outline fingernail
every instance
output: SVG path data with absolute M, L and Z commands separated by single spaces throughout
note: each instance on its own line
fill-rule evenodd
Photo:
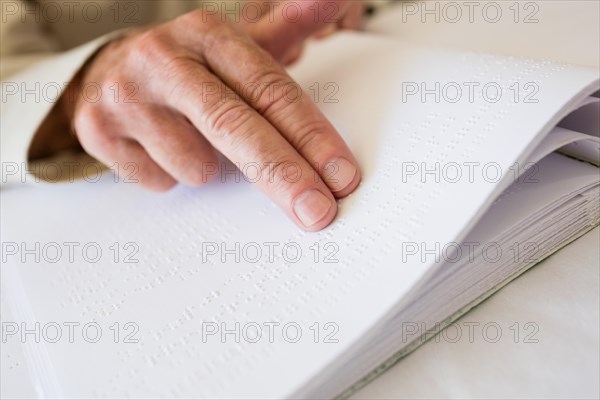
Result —
M 338 158 L 325 165 L 323 173 L 324 179 L 327 184 L 332 191 L 333 192 L 337 192 L 346 188 L 355 178 L 357 172 L 357 168 L 345 158 Z
M 312 189 L 303 193 L 296 198 L 293 208 L 296 215 L 304 225 L 304 226 L 308 228 L 314 225 L 322 219 L 328 213 L 332 206 L 332 201 L 318 190 Z

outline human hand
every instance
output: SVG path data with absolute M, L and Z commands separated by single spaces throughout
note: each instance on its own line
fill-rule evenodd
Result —
M 310 231 L 323 230 L 334 218 L 337 210 L 335 198 L 346 196 L 357 187 L 361 177 L 356 161 L 338 133 L 305 94 L 290 101 L 289 88 L 300 89 L 279 63 L 289 56 L 278 32 L 285 28 L 284 21 L 249 28 L 223 22 L 219 16 L 194 11 L 162 25 L 136 32 L 109 44 L 94 58 L 82 74 L 80 85 L 93 82 L 101 86 L 103 93 L 115 93 L 119 96 L 102 96 L 98 102 L 86 102 L 83 96 L 76 97 L 69 112 L 74 129 L 81 144 L 88 153 L 107 165 L 117 165 L 121 168 L 133 161 L 138 167 L 137 178 L 143 186 L 156 190 L 167 190 L 178 182 L 196 186 L 207 182 L 214 174 L 214 167 L 218 165 L 217 150 L 242 169 L 251 164 L 252 181 L 272 199 L 299 226 Z M 294 45 L 324 28 L 326 22 L 314 21 L 295 25 L 287 43 Z M 348 11 L 347 2 L 316 1 L 319 6 L 328 3 L 341 4 L 337 11 L 343 16 Z M 258 40 L 271 54 L 261 48 L 250 35 L 258 36 Z
M 328 36 L 340 29 L 357 30 L 361 28 L 365 9 L 363 0 L 331 1 L 326 0 L 316 1 L 301 1 L 288 0 L 274 3 L 278 6 L 270 7 L 270 2 L 252 3 L 260 6 L 259 12 L 262 17 L 257 21 L 246 18 L 240 18 L 240 25 L 255 41 L 275 58 L 286 65 L 293 63 L 300 57 L 305 39 L 311 35 L 316 38 L 320 39 Z

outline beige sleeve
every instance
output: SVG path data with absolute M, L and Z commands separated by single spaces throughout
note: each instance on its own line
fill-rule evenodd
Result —
M 81 159 L 81 153 L 60 157 L 58 163 L 53 161 L 54 165 L 33 164 L 28 161 L 28 153 L 36 133 L 57 102 L 67 85 L 91 56 L 102 46 L 116 36 L 122 35 L 123 31 L 114 32 L 67 51 L 61 51 L 57 39 L 38 21 L 33 18 L 23 18 L 18 7 L 31 7 L 32 1 L 17 0 L 1 2 L 0 47 L 1 60 L 0 64 L 1 82 L 0 139 L 1 166 L 2 170 L 0 185 L 3 187 L 10 184 L 45 181 L 63 181 L 73 179 L 73 175 L 79 174 L 76 170 Z
M 25 68 L 50 56 L 59 50 L 59 45 L 53 37 L 45 33 L 39 22 L 35 20 L 34 16 L 24 17 L 23 11 L 28 7 L 32 7 L 32 2 L 21 0 L 17 1 L 9 1 L 3 2 L 1 6 L 0 45 L 0 55 L 2 58 L 0 65 L 0 77 L 3 82 L 6 78 Z

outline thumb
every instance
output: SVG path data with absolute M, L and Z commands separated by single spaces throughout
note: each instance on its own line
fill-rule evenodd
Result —
M 290 51 L 300 48 L 305 40 L 328 26 L 337 25 L 344 17 L 355 1 L 335 0 L 312 0 L 308 1 L 284 1 L 271 8 L 259 21 L 245 28 L 254 40 L 280 62 L 284 62 L 289 56 Z

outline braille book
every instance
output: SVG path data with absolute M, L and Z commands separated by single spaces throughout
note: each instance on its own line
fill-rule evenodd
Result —
M 3 327 L 3 335 L 22 338 L 30 371 L 40 396 L 51 398 L 331 398 L 352 392 L 529 268 L 599 224 L 599 95 L 598 70 L 553 62 L 429 48 L 368 34 L 343 33 L 309 46 L 301 62 L 289 71 L 344 136 L 362 168 L 363 182 L 353 194 L 339 201 L 339 214 L 332 225 L 319 233 L 302 232 L 233 166 L 224 162 L 224 174 L 200 189 L 180 186 L 164 194 L 150 193 L 110 174 L 77 182 L 9 190 L 2 193 L 2 287 L 17 323 Z

